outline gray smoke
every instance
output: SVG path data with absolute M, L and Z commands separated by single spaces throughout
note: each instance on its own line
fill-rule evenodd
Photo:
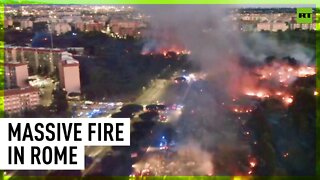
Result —
M 313 57 L 314 57 L 315 53 L 314 51 L 297 43 L 279 43 L 276 39 L 272 39 L 265 36 L 260 33 L 251 33 L 247 38 L 242 41 L 246 42 L 240 46 L 241 50 L 241 54 L 248 58 L 248 60 L 255 61 L 262 63 L 263 63 L 265 59 L 269 56 L 274 56 L 278 58 L 282 58 L 288 56 L 289 56 L 296 59 L 300 64 L 304 64 L 307 65 L 311 63 Z
M 191 51 L 190 60 L 200 62 L 203 72 L 207 73 L 209 82 L 211 78 L 215 80 L 215 90 L 204 92 L 199 96 L 195 90 L 191 89 L 185 105 L 192 104 L 196 104 L 197 108 L 192 109 L 201 116 L 194 120 L 187 121 L 177 128 L 182 129 L 186 145 L 181 145 L 179 152 L 185 152 L 185 150 L 196 145 L 198 154 L 204 154 L 208 156 L 204 162 L 207 166 L 200 172 L 207 172 L 207 167 L 214 168 L 211 158 L 216 162 L 233 164 L 237 157 L 232 154 L 242 153 L 245 158 L 250 152 L 247 146 L 239 143 L 236 134 L 238 130 L 225 115 L 220 112 L 221 103 L 217 101 L 216 97 L 226 92 L 231 96 L 237 93 L 244 86 L 253 86 L 257 83 L 246 70 L 239 65 L 243 59 L 256 63 L 263 63 L 266 57 L 271 56 L 275 56 L 281 58 L 287 56 L 293 57 L 301 63 L 306 64 L 310 63 L 311 58 L 315 53 L 299 44 L 282 44 L 275 40 L 266 37 L 258 33 L 253 33 L 245 38 L 242 35 L 237 29 L 238 23 L 229 15 L 233 8 L 229 6 L 179 5 L 158 5 L 156 6 L 138 6 L 146 14 L 150 15 L 151 30 L 149 37 L 158 41 L 151 41 L 146 43 L 144 49 L 156 48 L 155 42 L 159 42 L 161 46 L 172 43 L 181 44 L 187 49 Z M 221 151 L 218 154 L 206 151 L 213 147 Z M 224 162 L 227 156 L 228 162 Z M 197 143 L 193 143 L 196 138 Z M 205 145 L 206 148 L 200 149 Z M 194 118 L 185 116 L 190 119 Z
M 301 64 L 309 65 L 310 63 L 314 63 L 314 50 L 309 49 L 297 43 L 283 43 L 257 32 L 244 35 L 243 33 L 238 31 L 238 23 L 232 13 L 235 9 L 231 6 L 219 5 L 212 6 L 208 5 L 161 5 L 153 6 L 139 6 L 146 14 L 150 15 L 151 31 L 149 35 L 151 39 L 156 39 L 156 41 L 149 40 L 145 45 L 143 51 L 151 49 L 149 48 L 157 49 L 155 41 L 161 48 L 166 45 L 180 44 L 185 48 L 191 51 L 190 60 L 200 63 L 203 72 L 207 72 L 209 77 L 221 77 L 220 83 L 226 85 L 230 95 L 235 95 L 242 87 L 244 83 L 251 86 L 256 83 L 250 76 L 247 71 L 240 66 L 240 61 L 245 61 L 257 64 L 264 64 L 266 58 L 272 56 L 279 59 L 290 56 L 294 58 Z
M 146 14 L 150 15 L 150 22 L 152 26 L 151 37 L 157 37 L 157 41 L 162 45 L 166 43 L 169 44 L 176 43 L 181 44 L 192 52 L 191 59 L 196 61 L 200 61 L 204 69 L 209 71 L 220 70 L 229 64 L 230 59 L 236 59 L 240 55 L 248 58 L 248 60 L 262 62 L 267 56 L 275 56 L 281 58 L 289 55 L 293 57 L 303 64 L 308 64 L 314 55 L 313 51 L 299 44 L 279 43 L 277 40 L 265 37 L 259 33 L 253 33 L 244 39 L 236 29 L 238 25 L 236 21 L 232 20 L 231 12 L 233 7 L 229 6 L 215 5 L 216 6 L 205 5 L 160 5 L 154 6 L 140 6 Z M 145 45 L 149 46 L 150 42 Z M 161 40 L 165 42 L 159 42 Z

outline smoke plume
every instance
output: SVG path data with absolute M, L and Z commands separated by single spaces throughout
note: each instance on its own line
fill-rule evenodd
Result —
M 138 6 L 146 14 L 150 15 L 151 30 L 149 34 L 150 41 L 146 43 L 142 53 L 155 49 L 161 49 L 165 46 L 180 45 L 191 51 L 190 60 L 200 63 L 203 72 L 208 73 L 208 79 L 211 87 L 201 93 L 201 97 L 197 94 L 197 90 L 191 87 L 189 94 L 188 99 L 184 101 L 186 107 L 186 111 L 192 111 L 195 115 L 186 114 L 181 118 L 184 122 L 177 125 L 177 129 L 182 129 L 185 145 L 180 145 L 178 151 L 180 155 L 186 152 L 196 152 L 197 155 L 205 154 L 206 159 L 213 159 L 213 161 L 203 161 L 207 164 L 197 167 L 201 169 L 196 172 L 208 172 L 208 167 L 213 171 L 213 166 L 212 162 L 216 162 L 225 155 L 222 149 L 217 156 L 215 153 L 224 147 L 232 150 L 231 154 L 225 156 L 233 157 L 229 163 L 232 164 L 238 157 L 230 156 L 240 149 L 243 156 L 247 156 L 250 152 L 246 145 L 239 143 L 236 134 L 238 130 L 234 125 L 230 124 L 230 118 L 223 113 L 221 109 L 221 97 L 227 94 L 231 98 L 239 93 L 243 93 L 244 89 L 256 88 L 259 79 L 253 77 L 252 73 L 247 68 L 243 67 L 243 63 L 251 63 L 255 65 L 264 65 L 267 57 L 273 56 L 280 59 L 289 56 L 293 58 L 300 64 L 306 65 L 310 64 L 314 55 L 313 51 L 299 44 L 292 44 L 280 43 L 276 40 L 257 33 L 244 34 L 238 31 L 238 25 L 234 15 L 230 14 L 235 10 L 228 6 L 179 5 L 159 5 L 155 6 Z M 193 143 L 193 139 L 197 139 L 197 143 Z M 208 153 L 208 148 L 211 152 L 216 151 L 213 153 Z M 195 153 L 189 153 L 191 157 Z M 195 147 L 196 151 L 192 151 Z

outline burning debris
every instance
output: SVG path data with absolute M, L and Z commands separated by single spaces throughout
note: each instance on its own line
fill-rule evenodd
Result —
M 149 11 L 155 18 L 157 26 L 171 30 L 164 33 L 154 32 L 154 35 L 172 33 L 171 37 L 166 36 L 154 41 L 148 41 L 143 48 L 141 54 L 146 55 L 162 55 L 167 58 L 173 51 L 175 55 L 190 54 L 188 58 L 200 64 L 202 72 L 207 74 L 206 81 L 210 84 L 208 88 L 198 87 L 200 93 L 193 93 L 192 87 L 185 104 L 187 108 L 189 104 L 197 104 L 198 110 L 190 109 L 190 114 L 183 119 L 184 123 L 181 129 L 197 129 L 189 136 L 184 135 L 183 140 L 188 142 L 189 138 L 197 137 L 198 143 L 203 144 L 207 147 L 214 147 L 225 142 L 232 145 L 229 155 L 234 153 L 236 149 L 242 146 L 247 147 L 248 141 L 240 142 L 238 136 L 233 134 L 235 128 L 229 129 L 230 125 L 226 126 L 227 122 L 233 121 L 229 115 L 235 113 L 241 125 L 245 125 L 247 119 L 257 108 L 260 102 L 269 99 L 275 99 L 282 102 L 281 109 L 287 107 L 295 101 L 294 90 L 290 87 L 297 78 L 312 76 L 316 74 L 315 64 L 310 66 L 314 52 L 297 43 L 295 44 L 284 43 L 256 32 L 248 36 L 232 29 L 236 22 L 220 21 L 226 16 L 225 8 L 217 8 L 213 9 L 208 6 L 199 8 L 174 6 L 163 9 L 155 8 Z M 192 159 L 192 152 L 187 158 L 177 153 L 166 160 L 166 153 L 162 153 L 160 159 L 157 152 L 139 161 L 135 166 L 135 170 L 141 174 L 158 175 L 201 175 L 214 174 L 205 170 L 199 171 L 188 168 L 198 165 L 198 161 Z M 257 155 L 257 159 L 250 157 L 242 163 L 247 165 L 239 174 L 255 174 L 256 168 L 263 165 Z M 237 174 L 235 168 L 224 166 L 219 170 L 219 163 L 214 163 L 215 174 L 226 172 L 232 174 Z M 240 139 L 244 135 L 246 140 L 251 141 L 255 146 L 259 146 L 260 142 L 254 138 L 254 132 L 247 130 L 241 134 Z M 192 19 L 184 17 L 186 13 L 193 14 Z M 208 151 L 206 149 L 201 149 L 198 156 Z M 293 57 L 280 59 L 275 57 L 283 57 L 289 55 Z M 229 162 L 234 162 L 238 157 L 232 157 Z M 208 162 L 212 155 L 210 154 L 204 162 Z M 244 99 L 249 99 L 244 103 L 239 103 Z M 275 56 L 271 59 L 267 59 L 270 55 Z M 247 155 L 251 150 L 244 150 Z M 314 91 L 316 97 L 319 91 Z M 224 157 L 222 162 L 227 164 Z M 194 143 L 187 147 L 193 147 Z M 224 114 L 225 108 L 228 113 Z
M 254 110 L 253 109 L 252 107 L 237 107 L 233 108 L 233 111 L 236 113 L 250 113 Z
M 172 57 L 182 55 L 190 55 L 191 53 L 192 52 L 188 50 L 178 46 L 173 46 L 169 47 L 161 47 L 149 48 L 145 47 L 142 51 L 141 54 L 144 55 L 163 55 L 165 57 Z
M 262 100 L 270 98 L 274 98 L 278 99 L 282 101 L 284 105 L 288 106 L 294 101 L 294 97 L 291 94 L 288 87 L 293 82 L 298 78 L 312 76 L 316 74 L 316 70 L 315 66 L 300 65 L 297 63 L 291 64 L 293 63 L 286 63 L 283 61 L 273 61 L 248 70 L 253 72 L 249 76 L 251 77 L 246 77 L 246 81 L 251 82 L 249 86 L 244 87 L 243 94 L 247 96 Z M 233 108 L 232 110 L 238 113 L 251 112 L 250 110 L 242 107 L 243 108 Z M 317 95 L 317 92 L 315 91 L 314 95 Z
M 313 75 L 317 74 L 316 73 L 315 67 L 312 67 L 303 65 L 291 66 L 287 64 L 276 62 L 273 63 L 269 65 L 266 65 L 256 69 L 256 73 L 259 75 L 261 80 L 265 79 L 269 80 L 273 80 L 277 81 L 285 86 L 287 86 L 291 83 L 298 77 L 305 77 Z
M 156 151 L 152 153 L 147 154 L 143 160 L 132 166 L 134 170 L 131 176 L 158 176 L 169 175 L 173 176 L 184 175 L 182 176 L 191 175 L 189 176 L 196 175 L 202 175 L 204 174 L 209 175 L 213 175 L 213 166 L 211 162 L 211 156 L 206 152 L 202 151 L 200 147 L 195 143 L 191 143 L 184 146 L 180 146 L 177 151 Z

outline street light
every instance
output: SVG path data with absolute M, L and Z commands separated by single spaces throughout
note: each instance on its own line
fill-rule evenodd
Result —
M 52 30 L 52 26 L 51 28 L 52 24 L 50 20 L 48 24 L 47 24 L 50 35 L 51 46 L 50 51 L 49 63 L 50 65 L 50 73 L 52 73 L 54 71 L 52 63 L 54 62 L 52 62 L 53 56 L 52 50 L 53 48 L 53 39 Z M 49 16 L 51 19 L 51 13 L 50 11 L 50 16 Z

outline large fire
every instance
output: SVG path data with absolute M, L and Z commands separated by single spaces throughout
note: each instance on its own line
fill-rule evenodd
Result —
M 264 90 L 253 90 L 247 91 L 246 90 L 245 95 L 253 97 L 260 99 L 264 99 L 272 97 L 275 98 L 277 98 L 283 101 L 284 104 L 287 105 L 291 104 L 293 101 L 293 97 L 290 93 L 282 91 L 271 91 L 270 89 L 266 89 Z
M 286 87 L 291 83 L 298 77 L 306 77 L 311 76 L 316 74 L 316 69 L 314 66 L 296 65 L 293 66 L 286 63 L 277 62 L 273 62 L 272 64 L 262 66 L 255 69 L 255 73 L 259 76 L 260 80 L 275 82 L 277 86 L 268 87 L 264 87 L 264 89 L 254 90 L 245 91 L 245 95 L 252 96 L 259 98 L 266 98 L 273 97 L 278 98 L 282 100 L 284 104 L 289 105 L 294 101 L 294 97 L 290 93 L 286 91 Z
M 259 68 L 256 69 L 256 73 L 260 76 L 260 79 L 275 80 L 282 84 L 287 86 L 289 84 L 293 81 L 298 77 L 305 77 L 309 76 L 314 75 L 316 74 L 316 70 L 315 67 L 312 67 L 303 65 L 295 66 L 291 66 L 287 64 L 283 63 L 275 62 L 270 65 L 263 66 Z
M 241 91 L 240 95 L 244 95 L 252 98 L 261 100 L 270 98 L 274 98 L 282 101 L 283 105 L 288 106 L 294 102 L 294 97 L 291 93 L 289 85 L 298 78 L 312 76 L 316 74 L 316 70 L 315 66 L 297 65 L 291 65 L 282 61 L 279 61 L 257 67 L 250 70 L 254 73 L 249 73 L 248 77 L 243 75 L 243 80 L 241 84 Z M 231 110 L 236 113 L 248 113 L 252 112 L 252 108 L 249 108 L 245 106 L 238 106 L 236 107 L 232 107 Z M 314 95 L 317 96 L 318 92 L 314 90 Z
M 244 93 L 248 96 L 253 96 L 259 98 L 269 98 L 270 96 L 268 93 L 263 90 L 251 90 Z
M 191 51 L 190 51 L 186 49 L 181 48 L 177 48 L 171 47 L 173 48 L 162 48 L 157 50 L 151 51 L 147 51 L 140 53 L 143 55 L 162 55 L 166 57 L 171 55 L 172 53 L 176 55 L 187 55 L 191 54 Z

